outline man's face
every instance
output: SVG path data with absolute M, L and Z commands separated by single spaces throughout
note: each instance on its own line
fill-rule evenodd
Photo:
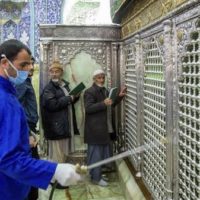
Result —
M 29 72 L 28 76 L 31 77 L 33 76 L 34 72 L 34 66 Z
M 27 51 L 23 49 L 24 50 L 21 50 L 13 61 L 11 61 L 14 66 L 15 66 L 17 70 L 24 71 L 30 71 L 32 67 L 31 60 L 31 55 L 29 55 Z M 9 63 L 7 64 L 9 64 L 7 68 L 7 71 L 10 76 L 15 77 L 16 77 L 17 74 L 15 69 L 12 68 Z
M 35 61 L 31 60 L 31 68 L 28 75 L 30 77 L 32 77 L 34 73 L 34 62 Z
M 98 74 L 100 75 L 96 75 L 94 78 L 94 81 L 97 85 L 102 86 L 104 85 L 105 81 L 105 74 Z
M 52 80 L 58 80 L 56 79 L 60 80 L 62 76 L 63 72 L 61 69 L 57 68 L 53 68 L 49 71 L 50 77 Z

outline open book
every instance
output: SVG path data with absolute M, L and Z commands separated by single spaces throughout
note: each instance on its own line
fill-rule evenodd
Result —
M 118 95 L 118 88 L 116 87 L 112 88 L 111 87 L 108 98 L 112 99 L 112 101 L 115 101 Z
M 83 82 L 80 83 L 73 89 L 69 92 L 69 95 L 76 95 L 83 91 L 85 88 L 85 86 Z

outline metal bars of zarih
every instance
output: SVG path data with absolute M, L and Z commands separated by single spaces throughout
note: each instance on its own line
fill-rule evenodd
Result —
M 156 142 L 159 143 L 160 139 L 166 136 L 166 113 L 165 94 L 165 90 L 164 69 L 162 57 L 156 41 L 153 37 L 152 39 L 147 41 L 145 57 L 144 64 L 144 134 L 143 138 L 144 140 L 144 145 L 147 144 Z M 166 172 L 166 149 L 165 145 L 161 145 L 144 152 L 143 159 L 143 177 L 146 184 L 151 191 L 154 196 L 155 200 L 165 200 Z
M 179 181 L 179 200 L 200 200 L 200 23 L 197 23 L 197 30 L 191 32 L 190 37 L 190 42 L 186 46 L 186 52 L 182 59 L 182 78 L 179 82 L 179 153 L 179 175 L 178 173 Z
M 127 92 L 125 104 L 125 119 L 126 123 L 125 129 L 126 139 L 126 143 L 127 149 L 134 149 L 138 147 L 137 138 L 137 84 L 135 56 L 135 50 L 134 46 L 130 44 L 126 46 L 125 55 L 126 55 L 125 64 L 126 67 L 125 72 L 125 79 L 127 90 Z M 137 159 L 136 155 L 133 155 L 131 161 L 132 161 L 134 166 L 137 166 Z

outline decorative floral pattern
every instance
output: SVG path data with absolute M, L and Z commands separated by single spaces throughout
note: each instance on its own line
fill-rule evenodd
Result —
M 61 18 L 62 0 L 54 0 L 41 1 L 35 0 L 33 1 L 29 1 L 23 5 L 20 10 L 18 6 L 12 8 L 12 11 L 8 9 L 8 6 L 1 6 L 0 9 L 0 43 L 6 40 L 13 38 L 18 39 L 24 43 L 28 45 L 33 52 L 34 57 L 38 60 L 39 56 L 39 28 L 38 24 L 58 24 L 61 22 Z
M 4 24 L 2 28 L 3 29 L 2 33 L 3 31 L 2 37 L 3 35 L 3 40 L 6 40 L 15 38 L 15 37 L 17 34 L 17 25 L 14 21 L 10 20 L 8 21 Z

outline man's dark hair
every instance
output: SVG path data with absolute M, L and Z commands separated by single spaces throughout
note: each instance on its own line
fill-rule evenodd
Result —
M 26 50 L 29 55 L 31 55 L 31 52 L 29 48 L 24 44 L 20 41 L 15 39 L 12 39 L 8 40 L 4 42 L 0 45 L 0 59 L 0 61 L 2 57 L 1 55 L 5 54 L 4 55 L 10 60 L 13 61 L 15 59 L 19 52 L 23 50 L 23 49 Z

